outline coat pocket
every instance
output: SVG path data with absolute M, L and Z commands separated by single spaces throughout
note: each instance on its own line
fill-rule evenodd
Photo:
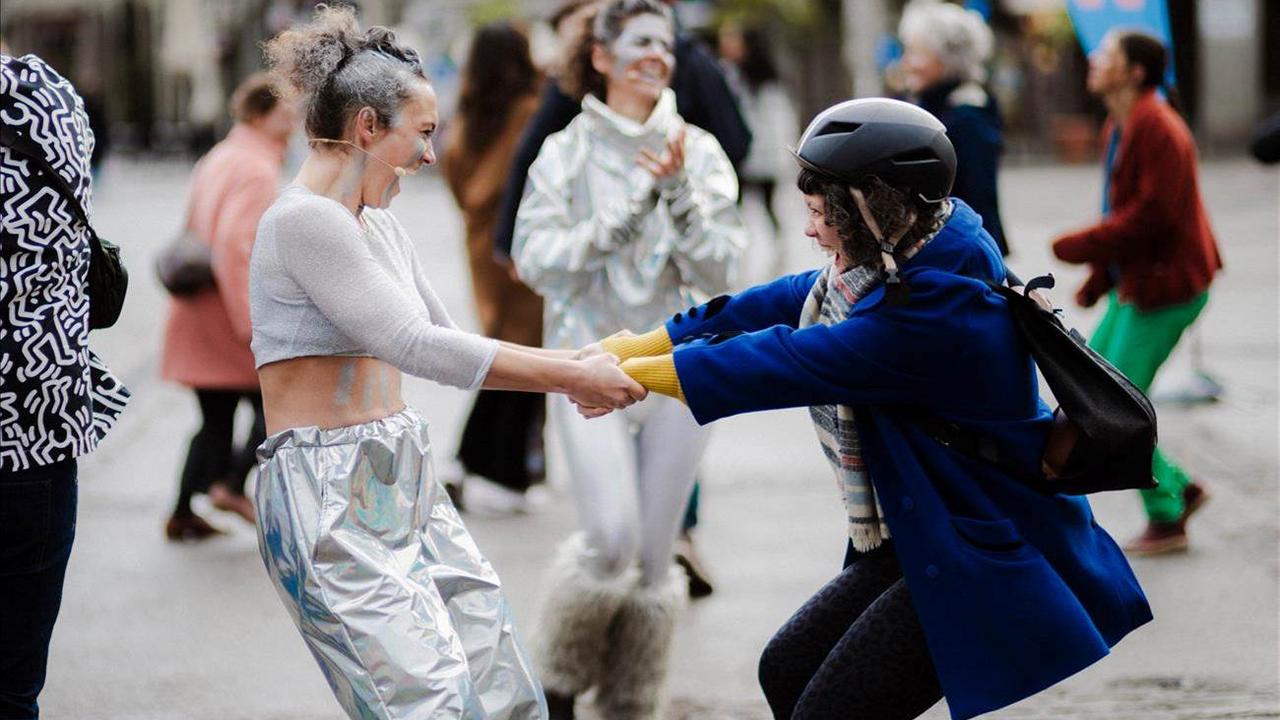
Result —
M 993 553 L 1014 553 L 1027 547 L 1026 542 L 1010 519 L 990 520 L 981 520 L 956 516 L 951 518 L 954 529 L 963 540 L 976 549 Z

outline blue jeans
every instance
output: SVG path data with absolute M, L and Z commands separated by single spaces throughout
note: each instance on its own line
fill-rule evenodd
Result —
M 38 718 L 37 698 L 44 684 L 50 639 L 61 603 L 63 583 L 74 537 L 77 502 L 77 462 L 72 459 L 21 471 L 0 471 L 0 720 L 25 720 Z

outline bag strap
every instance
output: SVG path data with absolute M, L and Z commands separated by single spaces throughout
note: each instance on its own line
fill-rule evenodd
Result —
M 74 191 L 62 176 L 54 170 L 42 152 L 12 126 L 4 125 L 0 132 L 0 144 L 26 157 L 48 176 L 55 190 L 67 201 L 76 217 L 88 229 L 92 243 L 98 244 L 98 238 L 81 204 Z
M 1036 473 L 1028 473 L 1026 469 L 1016 464 L 1004 449 L 989 436 L 963 427 L 953 422 L 946 420 L 927 410 L 921 408 L 900 413 L 900 417 L 915 425 L 938 444 L 978 461 L 991 465 L 1016 478 L 1026 481 L 1038 482 L 1043 479 Z

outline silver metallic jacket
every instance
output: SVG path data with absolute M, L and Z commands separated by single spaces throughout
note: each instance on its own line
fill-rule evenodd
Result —
M 644 125 L 622 117 L 590 94 L 583 102 L 582 112 L 566 129 L 547 138 L 531 170 L 516 222 L 512 256 L 521 279 L 545 298 L 545 345 L 550 348 L 577 348 L 626 328 L 639 333 L 727 288 L 738 255 L 745 246 L 745 232 L 737 206 L 738 183 L 733 168 L 714 136 L 696 127 L 687 125 L 684 172 L 659 182 L 635 160 L 642 147 L 663 154 L 666 141 L 686 125 L 675 109 L 674 93 L 667 88 Z

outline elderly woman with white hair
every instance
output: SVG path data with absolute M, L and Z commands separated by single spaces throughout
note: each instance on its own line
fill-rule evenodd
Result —
M 997 178 L 1000 153 L 1002 149 L 1002 123 L 995 99 L 984 85 L 986 74 L 985 64 L 991 56 L 994 44 L 992 32 L 979 13 L 956 5 L 929 0 L 913 0 L 905 8 L 898 33 L 905 49 L 902 64 L 906 87 L 912 101 L 941 120 L 955 149 L 958 165 L 952 194 L 968 203 L 982 218 L 984 227 L 996 241 L 1002 255 L 1010 253 L 999 215 Z

